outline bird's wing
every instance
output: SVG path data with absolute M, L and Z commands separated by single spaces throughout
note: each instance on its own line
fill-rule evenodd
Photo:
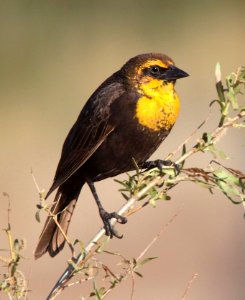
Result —
M 122 95 L 125 91 L 123 84 L 116 82 L 102 86 L 91 96 L 81 112 L 76 122 L 71 129 L 64 143 L 59 163 L 57 169 L 53 184 L 47 194 L 46 198 L 59 186 L 63 183 L 83 165 L 104 141 L 109 134 L 114 130 L 114 126 L 108 122 L 110 115 L 110 104 Z

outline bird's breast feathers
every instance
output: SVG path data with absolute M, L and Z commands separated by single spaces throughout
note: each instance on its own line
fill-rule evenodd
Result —
M 147 83 L 146 82 L 139 85 L 138 91 L 141 96 L 139 98 L 137 102 L 136 110 L 136 114 L 135 116 L 140 124 L 154 131 L 167 130 L 171 129 L 175 122 L 178 116 L 180 103 L 178 96 L 174 89 L 173 83 L 168 83 L 160 82 L 156 79 L 157 80 L 152 80 Z

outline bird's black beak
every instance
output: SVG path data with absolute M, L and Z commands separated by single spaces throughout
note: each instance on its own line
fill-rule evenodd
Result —
M 163 80 L 170 81 L 175 80 L 189 76 L 189 74 L 184 71 L 180 69 L 175 66 L 171 65 L 163 75 L 162 78 Z

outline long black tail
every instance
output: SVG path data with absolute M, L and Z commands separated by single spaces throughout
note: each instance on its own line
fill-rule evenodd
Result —
M 51 210 L 52 214 L 57 215 L 57 220 L 64 233 L 67 234 L 68 229 L 74 209 L 82 187 L 84 182 L 80 181 L 79 185 L 73 185 L 68 183 L 68 182 L 59 187 L 54 200 Z M 39 238 L 39 241 L 35 251 L 35 259 L 37 259 L 47 252 L 53 257 L 59 253 L 63 248 L 65 244 L 65 239 L 63 234 L 51 216 L 50 215 L 47 219 L 42 232 Z

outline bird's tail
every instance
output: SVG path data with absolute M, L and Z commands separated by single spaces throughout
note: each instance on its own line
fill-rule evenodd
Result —
M 80 184 L 75 187 L 73 185 L 73 189 L 65 184 L 59 187 L 54 200 L 51 210 L 52 215 L 56 215 L 60 228 L 58 227 L 52 216 L 48 216 L 46 221 L 42 232 L 39 238 L 38 244 L 35 251 L 35 259 L 37 259 L 47 252 L 53 257 L 59 253 L 63 248 L 65 244 L 66 240 L 64 234 L 67 234 L 68 229 L 74 209 L 82 187 L 85 182 L 80 182 Z M 63 232 L 61 232 L 60 227 Z

